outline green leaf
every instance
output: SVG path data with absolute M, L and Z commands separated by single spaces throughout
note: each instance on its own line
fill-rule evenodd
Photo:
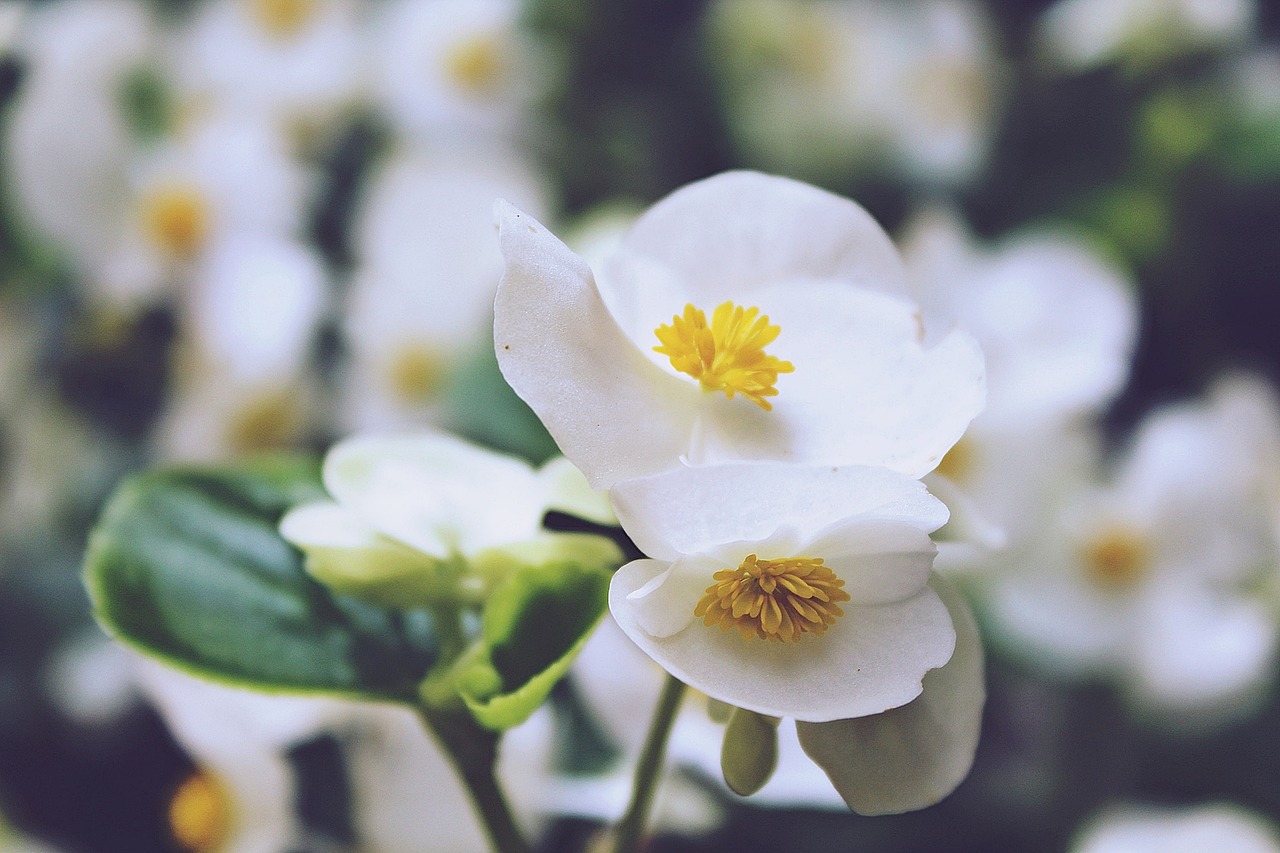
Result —
M 725 731 L 721 754 L 721 767 L 724 779 L 729 788 L 739 795 L 746 796 L 756 793 L 766 784 L 776 769 L 778 758 L 777 730 L 780 719 L 739 708 L 734 708 Z
M 525 721 L 546 698 L 556 683 L 564 675 L 605 611 L 610 574 L 599 566 L 576 563 L 559 563 L 528 566 L 516 571 L 488 600 L 483 617 L 482 638 L 458 668 L 458 690 L 477 720 L 490 729 L 505 730 Z
M 559 449 L 538 418 L 508 385 L 499 370 L 491 339 L 486 343 L 455 369 L 443 394 L 442 403 L 446 425 L 450 430 L 474 441 L 499 450 L 518 455 L 537 465 L 559 454 Z
M 125 482 L 111 499 L 90 539 L 84 575 L 98 621 L 117 639 L 183 669 L 218 680 L 271 691 L 316 692 L 379 700 L 416 701 L 416 687 L 437 656 L 430 618 L 422 613 L 396 614 L 332 592 L 305 574 L 301 555 L 277 534 L 278 519 L 295 504 L 323 497 L 317 461 L 295 457 L 275 456 L 219 468 L 179 468 L 146 472 Z

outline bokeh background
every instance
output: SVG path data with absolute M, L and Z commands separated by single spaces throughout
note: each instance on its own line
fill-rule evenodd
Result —
M 718 0 L 276 0 L 0 2 L 0 850 L 137 851 L 195 850 L 472 850 L 479 840 L 444 830 L 455 818 L 412 789 L 369 803 L 377 779 L 450 786 L 438 765 L 382 773 L 373 759 L 397 754 L 393 723 L 309 710 L 305 724 L 284 711 L 173 697 L 182 692 L 100 635 L 80 582 L 81 555 L 96 514 L 120 477 L 154 464 L 224 460 L 269 447 L 320 450 L 352 430 L 436 425 L 540 462 L 555 447 L 496 375 L 486 329 L 500 265 L 489 212 L 500 195 L 534 213 L 589 258 L 598 257 L 638 211 L 682 184 L 726 169 L 751 168 L 797 177 L 859 201 L 900 241 L 920 288 L 985 336 L 1006 406 L 979 437 L 998 449 L 967 489 L 976 506 L 979 547 L 948 552 L 987 637 L 989 702 L 972 776 L 944 803 L 913 815 L 862 819 L 810 785 L 737 799 L 714 779 L 714 738 L 685 737 L 653 850 L 1049 851 L 1086 848 L 1101 816 L 1226 804 L 1228 845 L 1280 822 L 1280 702 L 1273 687 L 1280 620 L 1280 427 L 1273 384 L 1280 376 L 1280 4 L 1242 0 Z M 547 851 L 580 849 L 617 801 L 591 795 L 647 716 L 609 721 L 585 669 L 563 688 L 516 785 L 551 793 L 526 807 Z M 178 841 L 169 816 L 175 791 L 222 741 L 271 753 L 288 840 Z M 1041 600 L 1060 595 L 1072 562 L 1108 576 L 1090 594 L 1103 611 L 1039 634 Z M 1143 544 L 1082 557 L 1080 535 L 1100 508 L 1142 522 Z M 1159 552 L 1195 553 L 1165 584 Z M 1074 398 L 1044 402 L 1074 380 Z M 942 472 L 964 488 L 964 464 Z M 371 825 L 408 825 L 382 839 Z M 1207 615 L 1186 601 L 1222 605 Z

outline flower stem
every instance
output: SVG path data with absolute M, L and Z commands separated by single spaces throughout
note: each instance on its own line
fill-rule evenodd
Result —
M 516 823 L 494 773 L 497 755 L 498 735 L 478 725 L 465 709 L 443 709 L 419 707 L 419 716 L 450 759 L 462 780 L 496 853 L 529 853 L 531 848 Z
M 613 853 L 634 853 L 639 850 L 654 797 L 660 771 L 664 762 L 666 747 L 686 686 L 674 676 L 668 675 L 659 698 L 635 771 L 631 800 L 626 811 L 613 830 Z

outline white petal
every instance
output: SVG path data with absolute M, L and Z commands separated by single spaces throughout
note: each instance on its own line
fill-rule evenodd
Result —
M 1230 851 L 1234 853 L 1280 853 L 1280 839 L 1274 826 L 1259 815 L 1232 804 L 1212 804 L 1189 809 L 1177 810 L 1147 807 L 1119 807 L 1108 811 L 1090 821 L 1072 844 L 1072 853 L 1202 853 L 1206 851 Z
M 667 637 L 655 637 L 644 630 L 630 596 L 663 567 L 655 562 L 647 571 L 617 572 L 610 586 L 610 609 L 623 631 L 666 670 L 694 688 L 729 704 L 766 714 L 819 722 L 876 714 L 905 704 L 919 695 L 924 672 L 947 663 L 954 649 L 956 635 L 946 608 L 936 593 L 927 588 L 908 600 L 886 605 L 844 607 L 844 614 L 821 636 L 808 635 L 793 643 L 774 643 L 757 639 L 745 640 L 735 631 L 727 631 L 693 620 L 684 630 Z M 692 613 L 698 597 L 683 602 L 686 612 Z M 682 602 L 672 600 L 669 606 L 677 610 Z
M 845 583 L 843 590 L 849 594 L 854 605 L 887 603 L 902 600 L 919 592 L 928 581 L 937 549 L 927 533 L 914 526 L 880 519 L 859 519 L 835 525 L 811 542 L 801 546 L 798 553 L 790 556 L 820 557 Z
M 671 467 L 687 448 L 701 391 L 650 362 L 619 329 L 599 297 L 590 269 L 539 223 L 502 201 L 495 208 L 506 266 L 495 304 L 494 340 L 499 364 L 506 380 L 542 420 L 565 454 L 583 470 L 593 487 L 604 488 L 619 480 Z
M 454 552 L 471 553 L 481 549 L 533 537 L 540 528 L 546 495 L 531 468 L 520 460 L 481 449 L 443 433 L 397 437 L 353 437 L 334 446 L 324 460 L 324 482 L 330 494 L 345 507 L 362 516 L 366 523 L 381 533 L 434 556 L 444 557 Z
M 948 608 L 957 633 L 955 652 L 948 664 L 925 675 L 922 694 L 912 702 L 879 715 L 821 723 L 796 722 L 799 739 L 806 752 L 823 766 L 851 809 L 865 815 L 900 813 L 930 806 L 949 794 L 969 774 L 979 738 L 985 694 L 983 652 L 977 628 L 962 595 L 952 586 L 937 576 L 931 583 Z
M 668 637 L 684 629 L 694 618 L 693 607 L 687 605 L 690 600 L 696 602 L 711 583 L 711 574 L 724 566 L 706 564 L 701 579 L 695 570 L 675 571 L 675 566 L 661 561 L 644 559 L 631 562 L 619 569 L 617 573 L 627 573 L 623 583 L 633 590 L 626 597 L 640 628 L 653 637 Z
M 907 524 L 929 533 L 945 523 L 948 511 L 915 480 L 883 469 L 852 467 L 815 467 L 766 462 L 742 462 L 681 468 L 617 484 L 611 492 L 614 508 L 624 529 L 645 555 L 673 561 L 678 555 L 702 553 L 725 543 L 763 541 L 783 526 L 793 528 L 802 541 L 811 539 L 831 525 L 859 515 Z
M 906 275 L 896 248 L 871 216 L 852 201 L 791 179 L 741 171 L 726 173 L 688 185 L 657 203 L 634 224 L 611 263 L 605 266 L 599 283 L 604 299 L 629 335 L 647 342 L 659 324 L 666 323 L 689 302 L 707 312 L 726 300 L 751 305 L 754 292 L 762 288 L 827 280 L 858 288 L 903 296 L 907 295 Z M 646 298 L 655 277 L 675 284 L 672 294 L 679 304 L 666 305 Z

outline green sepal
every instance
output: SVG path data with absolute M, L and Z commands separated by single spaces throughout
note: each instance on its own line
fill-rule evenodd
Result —
M 778 746 L 777 729 L 780 722 L 779 718 L 764 715 L 740 708 L 734 708 L 727 724 L 721 749 L 721 767 L 724 779 L 729 788 L 739 795 L 746 796 L 756 793 L 766 784 L 776 769 L 778 758 Z
M 278 536 L 277 523 L 293 505 L 324 497 L 317 461 L 293 456 L 270 456 L 222 467 L 161 469 L 137 475 L 124 482 L 111 499 L 90 538 L 84 576 L 98 622 L 118 640 L 187 671 L 224 682 L 275 692 L 320 693 L 378 700 L 416 702 L 416 688 L 438 655 L 431 618 L 423 613 L 395 614 L 329 590 L 305 573 L 301 554 Z
M 479 723 L 493 730 L 506 730 L 526 720 L 547 697 L 556 683 L 566 672 L 606 610 L 610 574 L 602 568 L 574 563 L 529 565 L 519 569 L 489 597 L 484 610 L 481 636 L 454 669 L 457 690 Z

